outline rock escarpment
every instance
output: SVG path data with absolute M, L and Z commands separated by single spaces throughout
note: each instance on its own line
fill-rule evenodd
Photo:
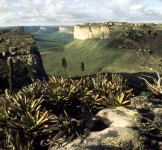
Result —
M 72 27 L 59 27 L 59 32 L 63 32 L 71 34 L 73 34 L 74 28 Z
M 37 79 L 40 79 L 47 78 L 43 65 L 41 57 L 32 35 L 23 33 L 21 32 L 10 32 L 2 31 L 0 35 L 0 84 L 0 89 L 3 89 L 8 88 L 8 68 L 7 61 L 8 57 L 11 57 L 13 62 L 13 83 L 14 87 L 19 87 L 27 83 L 31 83 L 29 82 L 34 81 Z
M 79 39 L 83 40 L 88 39 L 106 39 L 110 38 L 110 30 L 111 30 L 109 26 L 107 25 L 78 25 L 74 26 L 74 39 Z
M 137 28 L 137 29 L 141 27 L 146 24 L 133 23 L 121 22 L 107 22 L 103 23 L 87 23 L 81 24 L 74 26 L 74 39 L 78 39 L 82 40 L 89 39 L 107 39 L 111 38 L 118 37 L 119 33 L 120 32 L 124 30 L 125 28 L 132 27 Z M 155 24 L 147 23 L 147 25 L 153 26 L 157 26 Z

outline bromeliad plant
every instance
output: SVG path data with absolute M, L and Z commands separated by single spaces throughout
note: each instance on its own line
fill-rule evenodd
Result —
M 1 115 L 0 116 L 0 124 L 1 132 L 3 132 L 4 136 L 2 140 L 0 145 L 5 148 L 16 149 L 21 150 L 25 149 L 27 150 L 31 150 L 34 148 L 35 140 L 39 136 L 43 133 L 43 130 L 48 128 L 50 121 L 50 113 L 49 111 L 42 108 L 42 104 L 43 100 L 42 96 L 36 100 L 34 95 L 30 98 L 27 97 L 19 92 L 19 93 L 16 94 L 11 96 L 9 95 L 5 95 L 7 96 L 0 97 L 0 106 L 1 104 L 0 111 Z
M 60 144 L 73 139 L 77 136 L 81 136 L 85 127 L 86 123 L 88 119 L 93 117 L 98 111 L 104 107 L 112 106 L 124 105 L 128 103 L 130 98 L 132 95 L 132 89 L 128 90 L 130 89 L 126 86 L 126 83 L 120 75 L 113 74 L 111 78 L 106 75 L 97 74 L 96 77 L 91 76 L 83 77 L 77 80 L 72 79 L 68 78 L 58 77 L 51 76 L 48 81 L 37 81 L 30 85 L 24 87 L 17 93 L 10 95 L 6 90 L 6 94 L 0 97 L 0 133 L 2 133 L 0 137 L 1 139 L 0 146 L 5 148 L 5 147 L 13 149 L 24 150 L 30 150 L 34 149 L 36 145 L 40 145 L 37 143 L 51 147 L 54 145 Z
M 105 75 L 97 74 L 96 77 L 89 76 L 82 78 L 79 80 L 66 79 L 61 77 L 59 78 L 54 76 L 50 78 L 49 83 L 46 88 L 47 88 L 45 96 L 47 97 L 48 101 L 50 100 L 56 106 L 58 102 L 67 100 L 76 99 L 74 100 L 80 99 L 92 105 L 102 105 L 102 103 L 105 107 L 113 105 L 115 106 L 128 104 L 131 96 L 133 96 L 132 92 L 133 90 L 134 89 L 129 89 L 126 83 L 120 75 L 115 74 L 114 73 L 110 79 L 106 73 Z
M 133 89 L 129 89 L 126 85 L 126 81 L 123 80 L 123 79 L 120 75 L 116 74 L 112 74 L 112 78 L 110 80 L 107 76 L 107 74 L 105 75 L 97 75 L 97 77 L 95 78 L 91 78 L 93 90 L 93 94 L 90 95 L 91 99 L 92 99 L 100 105 L 101 103 L 105 105 L 106 106 L 114 106 L 125 105 L 129 103 L 130 101 L 130 97 L 134 95 L 132 93 Z

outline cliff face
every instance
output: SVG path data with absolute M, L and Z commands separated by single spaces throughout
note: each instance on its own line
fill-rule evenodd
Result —
M 137 29 L 143 26 L 144 24 L 135 23 L 119 22 L 107 22 L 103 23 L 86 23 L 74 26 L 74 39 L 78 39 L 82 40 L 89 39 L 104 39 L 113 38 L 117 36 L 119 32 L 123 31 L 125 28 L 132 27 L 137 28 Z M 154 26 L 156 25 L 152 23 L 147 23 L 147 25 Z
M 75 26 L 74 27 L 74 39 L 81 39 L 81 40 L 98 38 L 99 39 L 106 39 L 110 38 L 110 30 L 109 26 L 105 25 L 90 25 L 92 26 L 88 25 L 87 26 L 85 25 L 77 25 Z
M 0 34 L 0 83 L 4 83 L 0 85 L 0 89 L 8 88 L 8 74 L 7 57 L 11 57 L 13 61 L 13 65 L 14 83 L 13 81 L 14 87 L 19 87 L 25 84 L 35 80 L 38 79 L 42 79 L 47 77 L 43 67 L 42 60 L 39 52 L 35 43 L 34 38 L 31 36 L 33 35 L 17 32 L 5 32 Z
M 59 27 L 59 32 L 65 32 L 66 33 L 73 34 L 74 30 L 74 28 L 72 27 Z

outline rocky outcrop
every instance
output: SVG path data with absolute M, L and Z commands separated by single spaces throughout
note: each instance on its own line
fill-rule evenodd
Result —
M 13 83 L 14 87 L 19 87 L 23 85 L 32 81 L 36 81 L 34 80 L 39 79 L 47 78 L 43 65 L 41 57 L 37 47 L 34 39 L 32 35 L 23 33 L 21 32 L 2 32 L 0 35 L 0 83 L 4 83 L 0 85 L 0 89 L 8 88 L 8 73 L 7 58 L 11 56 L 13 63 L 13 71 L 14 77 L 13 75 L 14 80 Z
M 106 39 L 110 38 L 110 27 L 107 25 L 78 25 L 74 26 L 74 39 L 78 39 L 82 40 L 89 39 Z
M 107 22 L 103 23 L 87 23 L 81 24 L 74 26 L 74 39 L 86 40 L 87 39 L 107 39 L 111 38 L 118 37 L 119 33 L 120 32 L 124 30 L 124 29 L 132 26 L 137 29 L 143 26 L 144 24 L 135 23 L 119 22 Z M 155 24 L 147 23 L 147 25 L 153 26 L 157 26 Z
M 84 130 L 84 138 L 78 138 L 70 143 L 67 143 L 63 146 L 57 149 L 64 150 L 80 150 L 103 149 L 112 149 L 116 150 L 121 149 L 151 149 L 161 150 L 162 146 L 162 100 L 158 99 L 154 99 L 148 100 L 148 98 L 143 96 L 139 96 L 131 98 L 131 104 L 126 107 L 120 106 L 120 107 L 104 109 L 100 111 L 92 118 L 87 122 L 87 126 Z M 50 150 L 53 150 L 57 147 L 54 147 Z M 136 106 L 134 104 L 137 102 Z
M 59 32 L 65 32 L 66 33 L 73 34 L 74 30 L 74 28 L 72 27 L 59 27 Z

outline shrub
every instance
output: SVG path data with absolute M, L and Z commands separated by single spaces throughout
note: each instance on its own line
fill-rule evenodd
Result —
M 155 39 L 157 36 L 157 32 L 154 31 L 154 27 L 145 25 L 143 25 L 141 29 L 134 29 L 133 27 L 129 28 L 125 28 L 127 29 L 121 34 L 119 35 L 124 39 L 124 43 L 122 46 L 136 51 L 137 57 L 138 58 L 139 66 L 144 69 L 148 70 L 155 73 L 157 77 L 142 75 L 144 76 L 140 76 L 140 79 L 144 80 L 148 87 L 154 94 L 161 95 L 162 93 L 162 75 L 161 77 L 162 71 L 162 62 L 160 58 L 159 59 L 159 54 L 158 52 L 153 50 L 154 46 L 153 44 L 154 44 Z M 151 79 L 152 81 L 149 80 Z
M 59 145 L 72 140 L 78 136 L 82 136 L 86 125 L 86 122 L 96 114 L 101 108 L 112 106 L 125 105 L 129 103 L 129 100 L 132 95 L 132 90 L 127 87 L 126 83 L 120 75 L 113 74 L 111 78 L 106 75 L 97 74 L 96 77 L 91 76 L 83 77 L 78 80 L 60 77 L 50 77 L 48 81 L 37 81 L 30 85 L 24 87 L 16 93 L 10 95 L 7 89 L 5 94 L 0 96 L 0 126 L 1 140 L 0 144 L 2 148 L 21 149 L 40 149 L 41 146 L 51 147 Z

